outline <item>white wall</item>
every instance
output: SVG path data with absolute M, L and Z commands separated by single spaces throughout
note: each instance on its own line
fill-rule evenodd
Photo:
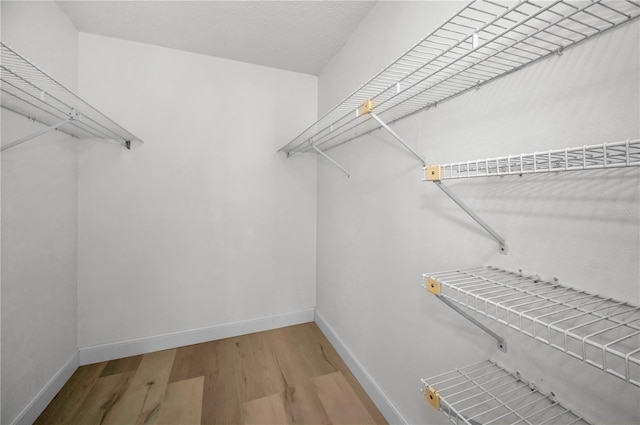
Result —
M 315 157 L 290 162 L 276 151 L 295 135 L 295 130 L 316 118 L 317 77 L 81 33 L 80 38 L 80 94 L 146 142 L 128 151 L 111 144 L 84 144 L 79 151 L 79 347 L 84 348 L 304 310 L 315 306 L 315 264 L 316 180 Z
M 563 283 L 639 304 L 640 258 L 640 174 L 638 169 L 626 169 L 453 182 L 446 184 L 510 241 L 511 251 L 507 257 L 497 253 L 497 244 L 431 183 L 422 182 L 421 165 L 386 133 L 377 132 L 330 151 L 333 157 L 352 172 L 350 180 L 325 161 L 318 160 L 317 309 L 409 423 L 447 423 L 444 417 L 427 406 L 419 391 L 419 379 L 491 357 L 556 393 L 561 401 L 599 423 L 639 423 L 640 393 L 636 387 L 491 322 L 485 323 L 507 338 L 509 353 L 503 354 L 494 347 L 496 343 L 421 288 L 421 273 L 484 265 L 494 265 L 560 279 Z M 395 125 L 395 129 L 433 164 L 635 138 L 640 135 L 639 26 L 637 22 L 544 61 Z M 319 78 L 319 111 L 328 109 L 452 14 L 461 4 L 438 2 L 380 2 Z
M 2 412 L 0 420 L 3 424 L 11 423 L 46 385 L 76 353 L 76 274 L 77 162 L 76 141 L 65 135 L 56 133 L 46 135 L 2 153 L 1 183 L 2 273 L 2 321 L 1 332 Z M 73 91 L 77 86 L 78 40 L 75 28 L 53 2 L 3 2 L 1 4 L 3 42 L 36 64 Z M 41 129 L 42 126 L 3 109 L 2 118 L 2 142 L 7 143 Z

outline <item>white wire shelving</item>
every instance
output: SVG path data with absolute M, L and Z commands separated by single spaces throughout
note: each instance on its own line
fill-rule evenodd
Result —
M 430 166 L 425 169 L 425 180 L 439 180 L 497 176 L 585 170 L 609 168 L 640 166 L 640 139 L 616 142 L 546 151 L 461 162 Z
M 554 424 L 571 425 L 586 425 L 590 423 L 584 418 L 559 403 L 553 393 L 548 394 L 542 391 L 534 384 L 525 380 L 519 372 L 511 373 L 490 359 L 483 362 L 461 368 L 422 380 L 424 394 L 428 402 L 435 408 L 439 410 L 455 424 L 479 425 L 504 424 L 550 425 Z
M 141 140 L 90 105 L 29 61 L 1 42 L 0 76 L 1 80 L 1 106 L 6 109 L 48 126 L 43 130 L 2 146 L 3 151 L 47 132 L 56 130 L 77 138 L 84 138 L 118 142 L 125 147 L 130 148 L 132 142 L 142 142 Z
M 493 267 L 479 268 L 424 274 L 425 287 L 437 296 L 472 310 L 488 318 L 492 319 L 636 386 L 640 386 L 640 307 L 599 295 L 561 285 L 556 280 L 546 281 L 536 276 L 529 276 Z
M 561 53 L 567 48 L 637 18 L 640 14 L 640 2 L 629 0 L 561 1 L 539 2 L 532 1 L 498 2 L 487 0 L 476 0 L 469 4 L 380 72 L 361 86 L 281 149 L 289 155 L 330 149 L 378 129 L 423 110 L 429 108 L 519 69 L 548 56 Z

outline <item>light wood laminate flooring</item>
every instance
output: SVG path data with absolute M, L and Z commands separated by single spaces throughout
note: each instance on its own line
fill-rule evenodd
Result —
M 300 325 L 167 350 L 80 367 L 36 421 L 40 425 L 80 424 L 84 425 L 177 424 L 386 424 L 383 417 L 315 323 Z

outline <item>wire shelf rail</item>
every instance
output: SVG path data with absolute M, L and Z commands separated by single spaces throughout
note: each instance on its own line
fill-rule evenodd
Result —
M 431 292 L 470 309 L 570 355 L 636 386 L 640 386 L 640 307 L 559 284 L 557 280 L 545 281 L 536 276 L 530 276 L 493 267 L 483 267 L 471 269 L 424 274 L 425 287 Z
M 361 110 L 362 106 L 368 103 L 371 110 L 387 123 L 392 123 L 457 96 L 553 54 L 560 53 L 567 48 L 639 17 L 640 13 L 640 1 L 599 0 L 579 2 L 569 1 L 536 2 L 528 0 L 504 3 L 487 0 L 477 0 L 472 2 L 347 97 L 280 150 L 291 155 L 313 151 L 312 145 L 325 151 L 381 128 L 380 122 Z
M 117 142 L 126 147 L 130 147 L 131 142 L 142 142 L 141 140 L 90 105 L 47 74 L 3 43 L 0 43 L 1 47 L 0 75 L 1 79 L 1 106 L 6 109 L 48 126 L 47 129 L 8 145 L 3 146 L 2 150 L 31 139 L 47 131 L 57 130 L 77 138 L 97 139 Z
M 527 381 L 518 372 L 514 373 L 508 371 L 490 359 L 483 362 L 450 371 L 430 378 L 422 379 L 423 391 L 428 402 L 450 419 L 451 423 L 472 425 L 509 424 L 547 425 L 558 424 L 568 425 L 589 424 L 587 420 L 559 403 L 553 393 L 545 394 L 534 384 Z
M 477 160 L 429 166 L 425 171 L 425 180 L 431 180 L 458 179 L 467 178 L 554 172 L 623 167 L 640 166 L 640 139 L 635 139 L 617 142 L 547 151 Z

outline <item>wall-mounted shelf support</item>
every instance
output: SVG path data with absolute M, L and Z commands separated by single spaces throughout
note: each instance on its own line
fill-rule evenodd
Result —
M 496 333 L 473 317 L 462 309 L 446 298 L 439 295 L 435 296 L 438 299 L 462 316 L 472 323 L 477 327 L 492 337 L 496 340 L 498 349 L 506 353 L 507 351 L 507 344 L 505 339 Z
M 484 229 L 499 243 L 499 253 L 507 255 L 508 251 L 508 245 L 505 239 L 501 236 L 469 207 L 454 193 L 445 185 L 439 180 L 432 180 L 439 188 L 463 210 Z
M 460 368 L 422 380 L 422 391 L 430 405 L 444 414 L 455 425 L 506 424 L 518 424 L 539 425 L 559 424 L 588 425 L 590 422 L 582 416 L 560 404 L 553 392 L 545 393 L 533 382 L 525 380 L 519 372 L 510 372 L 492 360 L 487 361 Z
M 320 155 L 326 159 L 336 167 L 341 170 L 341 171 L 347 175 L 347 178 L 350 178 L 350 172 L 336 161 L 330 157 L 325 153 L 312 144 L 310 144 L 311 148 L 317 152 Z
M 29 141 L 35 138 L 45 134 L 51 131 L 57 130 L 60 127 L 72 121 L 75 117 L 70 117 L 70 118 L 62 121 L 46 128 L 21 138 L 15 141 L 2 146 L 0 149 L 0 151 L 4 151 L 13 147 Z
M 546 281 L 537 276 L 529 276 L 493 267 L 479 267 L 474 269 L 454 270 L 427 274 L 423 276 L 427 288 L 439 291 L 438 296 L 507 326 L 625 381 L 640 387 L 640 306 L 560 285 L 557 279 Z
M 420 155 L 410 146 L 392 129 L 382 120 L 373 112 L 369 111 L 369 115 L 374 119 L 386 130 L 406 149 L 415 157 L 420 161 L 423 166 L 426 166 L 426 160 Z
M 437 299 L 438 299 L 486 333 L 496 340 L 498 348 L 503 352 L 507 353 L 507 345 L 506 340 L 486 326 L 445 297 L 441 296 L 441 284 L 436 280 L 428 278 L 426 284 L 421 285 L 427 290 L 435 295 Z
M 489 0 L 476 0 L 471 2 L 339 103 L 279 150 L 295 155 L 310 152 L 309 139 L 324 152 L 381 128 L 381 122 L 365 118 L 359 109 L 368 101 L 375 102 L 375 115 L 387 123 L 393 123 L 440 104 L 548 57 L 556 57 L 567 49 L 621 26 L 640 17 L 640 5 L 637 1 L 597 0 L 581 2 L 562 0 L 547 2 L 528 1 L 500 2 Z
M 640 166 L 640 139 L 626 139 L 628 140 L 550 150 L 541 152 L 526 153 L 490 158 L 437 165 L 431 165 L 425 169 L 425 179 L 430 181 L 468 178 L 532 174 L 628 167 Z
M 54 130 L 76 138 L 115 142 L 130 150 L 132 142 L 142 142 L 141 140 L 99 111 L 26 59 L 4 44 L 0 42 L 0 75 L 1 85 L 0 107 L 46 126 L 42 130 L 5 145 L 0 149 L 3 151 Z

